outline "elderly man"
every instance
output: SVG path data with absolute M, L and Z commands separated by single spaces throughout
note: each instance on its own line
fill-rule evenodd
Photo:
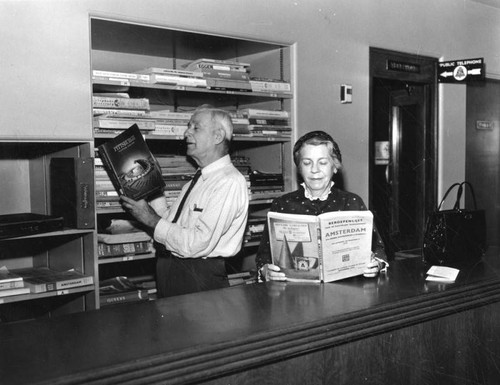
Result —
M 122 206 L 141 222 L 153 230 L 157 256 L 157 286 L 159 298 L 224 287 L 228 286 L 225 264 L 225 258 L 234 256 L 241 248 L 248 212 L 248 192 L 245 178 L 233 165 L 229 156 L 229 147 L 232 136 L 233 128 L 230 116 L 226 111 L 202 106 L 196 110 L 189 123 L 184 135 L 187 146 L 187 153 L 197 164 L 199 168 L 192 183 L 185 186 L 176 202 L 168 210 L 164 196 L 148 202 L 143 200 L 135 201 L 122 195 Z

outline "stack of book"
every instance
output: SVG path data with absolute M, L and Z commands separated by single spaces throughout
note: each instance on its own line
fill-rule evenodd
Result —
M 284 191 L 284 179 L 283 174 L 279 173 L 266 173 L 255 170 L 250 174 L 250 188 L 251 192 L 250 199 L 267 199 L 277 197 L 282 195 Z
M 132 73 L 120 72 L 101 70 L 92 70 L 92 78 L 93 82 L 103 84 L 128 87 L 131 85 L 131 82 L 144 83 L 149 83 L 149 76 L 140 74 Z
M 248 127 L 249 133 L 253 136 L 272 136 L 291 137 L 291 133 L 292 129 L 290 123 L 289 111 L 281 111 L 249 108 L 245 108 L 238 111 L 249 121 Z
M 100 281 L 99 294 L 100 292 L 100 305 L 101 307 L 123 303 L 140 302 L 155 299 L 156 295 L 156 283 L 153 276 L 146 276 L 131 277 L 119 276 Z
M 53 291 L 62 291 L 70 289 L 93 285 L 93 276 L 89 275 L 85 275 L 75 270 L 68 270 L 62 271 L 51 269 L 47 267 L 34 267 L 15 270 L 15 273 L 22 277 L 26 287 L 28 287 L 31 293 L 41 293 Z
M 260 92 L 272 94 L 287 94 L 292 95 L 291 88 L 291 84 L 288 82 L 282 80 L 265 78 L 251 77 L 250 82 L 252 92 Z
M 241 173 L 245 178 L 248 190 L 249 197 L 251 194 L 251 188 L 250 190 L 251 185 L 250 183 L 251 165 L 250 158 L 245 156 L 239 155 L 231 155 L 231 160 L 233 164 Z
M 176 155 L 158 155 L 156 158 L 160 166 L 162 174 L 162 177 L 165 183 L 164 194 L 167 200 L 167 205 L 170 206 L 176 200 L 180 193 L 183 186 L 191 181 L 195 173 L 197 168 L 194 164 L 190 162 L 186 156 Z
M 134 256 L 144 254 L 149 254 L 155 251 L 154 250 L 151 237 L 146 233 L 142 231 L 138 231 L 134 232 L 117 234 L 98 233 L 98 258 L 112 258 L 121 257 L 125 259 L 133 259 Z
M 190 63 L 186 66 L 186 70 L 200 72 L 203 74 L 203 78 L 206 79 L 208 89 L 223 90 L 240 91 L 251 92 L 252 90 L 249 79 L 250 64 L 229 60 L 218 60 L 206 58 L 200 58 Z
M 249 124 L 249 120 L 242 113 L 235 111 L 230 111 L 229 114 L 230 114 L 233 126 L 233 135 L 243 135 L 248 136 L 250 133 L 248 128 Z
M 127 129 L 135 123 L 141 131 L 146 132 L 154 131 L 155 127 L 155 121 L 146 114 L 150 109 L 149 99 L 143 98 L 130 98 L 127 93 L 94 93 L 92 99 L 93 115 L 93 125 L 95 133 L 103 133 L 118 132 Z
M 138 74 L 147 75 L 149 78 L 149 83 L 154 84 L 161 84 L 182 87 L 196 87 L 207 88 L 207 81 L 203 77 L 203 73 L 199 71 L 182 70 L 154 67 L 150 67 L 136 72 Z
M 95 162 L 94 168 L 95 186 L 96 204 L 96 208 L 101 211 L 106 210 L 122 210 L 119 195 L 110 179 L 110 178 L 96 149 L 94 162 Z
M 157 135 L 163 135 L 170 136 L 183 137 L 185 131 L 191 118 L 192 114 L 191 112 L 174 112 L 167 110 L 160 110 L 156 111 L 150 111 L 148 115 L 155 123 L 155 130 L 150 133 Z
M 18 295 L 30 293 L 30 289 L 25 286 L 23 278 L 17 274 L 9 270 L 4 266 L 0 268 L 0 298 L 5 297 Z

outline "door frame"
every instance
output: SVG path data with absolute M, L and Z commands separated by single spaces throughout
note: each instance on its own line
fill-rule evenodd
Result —
M 374 170 L 375 164 L 374 131 L 373 98 L 375 78 L 420 84 L 429 86 L 429 119 L 428 130 L 425 140 L 425 174 L 426 184 L 423 198 L 425 215 L 433 210 L 436 206 L 438 183 L 438 150 L 439 146 L 438 139 L 438 99 L 437 68 L 438 58 L 400 52 L 374 47 L 369 47 L 369 144 L 369 207 L 373 208 L 374 194 Z

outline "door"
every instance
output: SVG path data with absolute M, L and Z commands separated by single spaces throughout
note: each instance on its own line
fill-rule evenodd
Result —
M 389 235 L 398 250 L 407 250 L 418 249 L 422 241 L 422 231 L 425 219 L 424 199 L 425 195 L 425 177 L 424 134 L 426 130 L 426 115 L 425 108 L 426 102 L 424 86 L 407 86 L 405 90 L 390 91 L 389 158 L 387 176 L 389 207 Z
M 371 161 L 370 168 L 370 196 L 369 201 L 370 209 L 374 213 L 377 226 L 384 240 L 390 258 L 399 256 L 420 255 L 426 217 L 435 205 L 436 189 L 436 158 L 436 137 L 435 117 L 437 113 L 436 98 L 435 64 L 438 60 L 373 49 L 370 58 L 371 77 L 370 126 Z

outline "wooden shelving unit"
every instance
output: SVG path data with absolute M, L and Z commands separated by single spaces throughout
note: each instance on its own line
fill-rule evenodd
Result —
M 92 70 L 126 73 L 135 73 L 149 67 L 181 69 L 194 60 L 204 58 L 245 62 L 251 65 L 251 77 L 282 80 L 292 83 L 292 46 L 277 43 L 254 41 L 238 37 L 216 35 L 100 18 L 91 18 L 91 54 Z M 148 98 L 152 110 L 168 110 L 178 112 L 188 112 L 203 104 L 208 104 L 234 112 L 243 108 L 285 110 L 290 112 L 290 122 L 293 127 L 293 92 L 273 93 L 269 92 L 248 92 L 146 83 L 134 80 L 109 80 L 95 77 L 93 81 L 93 91 L 100 94 L 126 92 L 132 98 Z M 292 160 L 291 149 L 292 137 L 235 135 L 232 142 L 232 155 L 249 157 L 253 171 L 284 174 L 285 191 L 292 191 L 295 179 L 292 170 Z M 183 137 L 146 134 L 145 138 L 153 153 L 184 155 Z M 123 266 L 133 261 L 135 270 L 141 261 L 146 261 L 152 268 L 151 255 L 138 255 L 97 260 L 101 279 L 109 278 L 115 265 L 119 272 L 128 269 Z M 253 264 L 253 256 L 259 241 L 245 242 L 237 268 L 250 268 Z M 115 215 L 126 219 L 126 214 L 120 209 L 97 209 L 97 223 L 108 223 Z M 250 203 L 250 215 L 257 211 L 261 211 L 270 205 L 272 198 L 252 199 Z M 95 147 L 118 134 L 116 132 L 104 133 L 100 132 L 94 135 Z
M 50 193 L 50 162 L 52 158 L 65 157 L 90 157 L 93 143 L 84 141 L 76 142 L 68 141 L 16 140 L 0 138 L 0 166 L 3 171 L 4 182 L 0 185 L 0 195 L 4 198 L 0 214 L 34 213 L 52 215 Z M 82 229 L 64 228 L 56 231 L 0 239 L 0 265 L 14 271 L 21 268 L 46 267 L 56 270 L 68 270 L 73 269 L 83 274 L 97 278 L 94 254 L 95 246 L 95 228 Z M 5 322 L 83 311 L 96 308 L 95 284 L 81 287 L 52 291 L 0 297 L 0 321 Z

